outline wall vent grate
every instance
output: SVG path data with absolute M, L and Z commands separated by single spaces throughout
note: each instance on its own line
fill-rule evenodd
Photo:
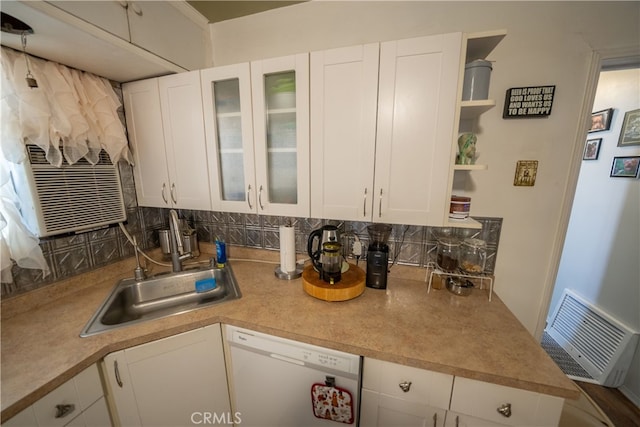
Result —
M 590 304 L 573 292 L 566 290 L 561 299 L 546 330 L 555 341 L 600 384 L 611 386 L 611 384 L 623 381 L 638 340 L 638 334 L 594 305 Z

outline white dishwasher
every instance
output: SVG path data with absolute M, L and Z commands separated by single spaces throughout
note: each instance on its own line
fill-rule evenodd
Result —
M 264 427 L 338 426 L 351 423 L 357 426 L 358 420 L 361 361 L 360 356 L 298 342 L 232 326 L 226 325 L 225 333 L 230 355 L 231 376 L 230 381 L 231 398 L 238 425 Z M 351 413 L 351 420 L 344 416 Z

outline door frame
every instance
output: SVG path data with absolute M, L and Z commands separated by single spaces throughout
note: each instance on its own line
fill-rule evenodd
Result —
M 572 155 L 568 164 L 569 172 L 566 185 L 564 189 L 561 207 L 561 214 L 555 234 L 555 239 L 551 253 L 551 264 L 545 279 L 543 293 L 534 336 L 540 342 L 544 331 L 557 277 L 576 192 L 582 159 L 584 145 L 587 135 L 600 74 L 602 70 L 603 62 L 613 60 L 618 60 L 626 58 L 636 58 L 640 61 L 640 56 L 636 47 L 627 47 L 625 48 L 605 49 L 592 52 L 583 99 L 573 145 Z

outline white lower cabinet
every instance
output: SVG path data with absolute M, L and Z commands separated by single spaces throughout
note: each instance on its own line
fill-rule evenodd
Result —
M 226 420 L 230 413 L 228 385 L 225 367 L 220 324 L 214 324 L 209 326 L 123 350 L 108 355 L 104 359 L 103 367 L 108 388 L 109 401 L 116 424 L 126 426 L 188 426 L 202 423 L 208 419 Z
M 362 377 L 361 426 L 401 426 L 478 427 L 490 426 L 551 427 L 558 425 L 565 399 L 543 394 L 420 369 L 365 357 Z
M 111 421 L 105 400 L 103 389 L 98 370 L 96 365 L 92 365 L 7 421 L 2 425 L 7 427 L 26 426 L 111 426 Z
M 369 390 L 363 389 L 361 396 L 362 401 L 361 408 L 361 425 L 364 426 L 388 427 L 405 426 L 418 427 L 416 426 L 432 427 L 442 427 L 444 424 L 446 411 L 442 408 L 438 408 L 420 403 L 411 402 Z
M 565 399 L 538 393 L 459 377 L 455 377 L 451 401 L 450 410 L 460 414 L 464 414 L 488 421 L 488 425 L 529 426 L 557 426 L 560 418 Z M 447 425 L 456 426 L 455 422 L 451 425 L 448 420 Z M 462 426 L 466 424 L 458 424 Z
M 449 403 L 454 376 L 401 365 L 369 358 L 365 358 L 363 369 L 361 408 L 361 426 L 434 426 L 444 426 L 445 413 Z
M 501 424 L 491 421 L 470 416 L 469 415 L 456 413 L 457 412 L 448 411 L 446 415 L 446 421 L 444 425 L 446 427 L 498 427 L 505 426 L 508 424 Z

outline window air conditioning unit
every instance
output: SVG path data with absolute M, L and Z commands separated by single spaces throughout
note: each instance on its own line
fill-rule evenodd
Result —
M 98 163 L 93 166 L 84 158 L 70 166 L 64 159 L 62 166 L 58 168 L 49 164 L 42 149 L 35 145 L 26 145 L 28 158 L 23 164 L 12 165 L 11 172 L 14 186 L 20 202 L 20 210 L 27 226 L 37 237 L 43 237 L 105 228 L 111 224 L 126 221 L 126 213 L 118 168 L 111 160 L 105 151 L 101 150 Z

